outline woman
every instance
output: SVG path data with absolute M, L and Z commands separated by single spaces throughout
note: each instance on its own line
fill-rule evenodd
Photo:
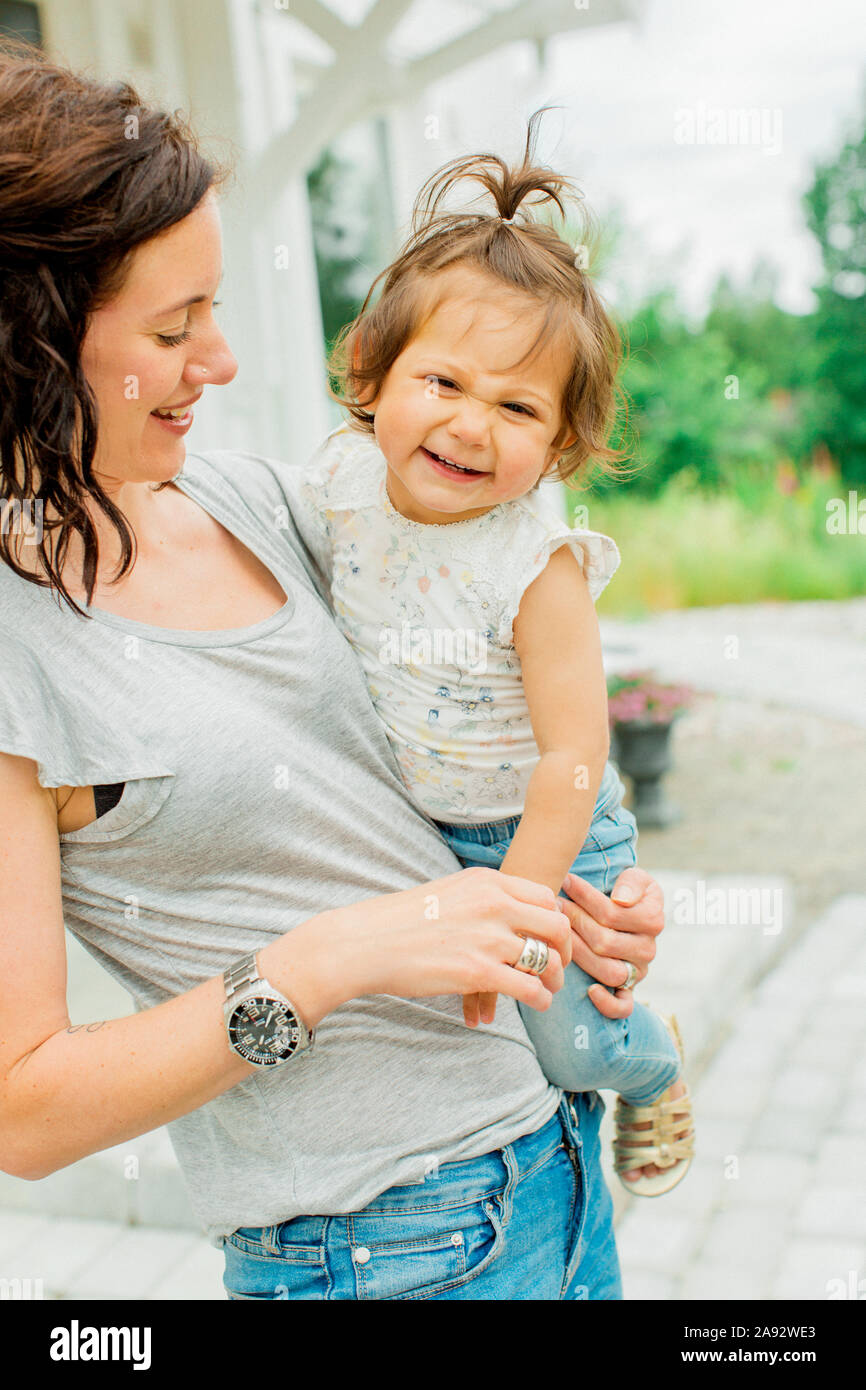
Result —
M 610 1199 L 599 1168 L 597 1096 L 564 1096 L 542 1076 L 514 1001 L 546 1009 L 572 956 L 601 983 L 593 993 L 601 1012 L 624 1020 L 662 924 L 661 893 L 642 870 L 628 870 L 613 891 L 621 907 L 576 880 L 570 905 L 533 882 L 488 870 L 463 870 L 407 796 L 354 657 L 334 626 L 286 508 L 286 465 L 226 451 L 186 459 L 183 438 L 205 384 L 228 384 L 237 366 L 212 314 L 222 259 L 214 171 L 176 119 L 141 106 L 131 88 L 98 86 L 14 44 L 0 50 L 1 455 L 5 498 L 44 502 L 40 536 L 13 522 L 1 536 L 0 833 L 8 852 L 0 869 L 0 1168 L 31 1180 L 166 1123 L 210 1241 L 224 1248 L 230 1298 L 620 1298 Z M 135 1016 L 69 1027 L 63 921 L 135 998 Z M 463 1024 L 461 995 L 482 991 L 503 995 L 494 1024 L 473 1034 Z M 541 975 L 525 969 L 526 937 L 548 947 Z

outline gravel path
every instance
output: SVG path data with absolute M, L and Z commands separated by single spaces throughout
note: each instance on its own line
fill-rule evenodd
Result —
M 638 849 L 639 862 L 651 869 L 691 870 L 700 874 L 782 874 L 794 885 L 795 930 L 801 929 L 841 894 L 866 891 L 866 729 L 816 715 L 749 700 L 706 695 L 676 725 L 673 737 L 674 766 L 664 783 L 671 799 L 684 813 L 681 822 L 664 830 L 641 830 Z
M 797 922 L 801 929 L 839 895 L 866 889 L 866 597 L 837 602 L 769 603 L 671 611 L 643 621 L 600 620 L 607 672 L 654 668 L 663 679 L 689 683 L 702 692 L 693 708 L 677 722 L 673 736 L 674 768 L 665 781 L 671 799 L 685 813 L 678 826 L 641 832 L 638 858 L 644 866 L 712 873 L 785 874 L 795 887 Z
M 755 604 L 673 610 L 636 622 L 606 618 L 600 620 L 608 672 L 654 667 L 666 679 L 688 682 L 703 690 L 800 709 L 866 728 L 866 597 L 851 600 Z

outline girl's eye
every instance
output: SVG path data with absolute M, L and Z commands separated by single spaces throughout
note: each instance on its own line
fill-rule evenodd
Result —
M 505 404 L 505 408 L 511 411 L 525 414 L 534 417 L 534 412 L 529 408 L 519 403 L 509 402 Z
M 167 335 L 157 334 L 158 338 L 164 345 L 173 347 L 180 345 L 188 340 L 192 336 L 190 331 L 187 327 L 180 334 L 172 335 Z
M 439 377 L 432 375 L 428 375 L 425 379 L 428 386 L 432 384 L 437 388 L 453 389 L 457 389 L 455 383 L 448 379 Z

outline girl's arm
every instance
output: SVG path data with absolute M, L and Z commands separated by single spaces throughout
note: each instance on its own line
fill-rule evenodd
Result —
M 523 685 L 540 758 L 528 785 L 522 818 L 500 870 L 545 884 L 557 893 L 586 839 L 610 748 L 606 686 L 597 616 L 584 574 L 571 548 L 565 544 L 554 552 L 542 573 L 526 588 L 513 626 L 514 644 L 521 662 Z M 495 995 L 464 996 L 464 1016 L 468 1026 L 494 1021 Z
M 521 664 L 523 686 L 540 758 L 529 783 L 522 818 L 501 869 L 545 884 L 559 894 L 564 879 L 586 839 L 609 752 L 609 733 L 606 686 L 597 616 L 584 575 L 571 548 L 564 545 L 554 552 L 545 568 L 524 593 L 514 625 L 514 642 Z

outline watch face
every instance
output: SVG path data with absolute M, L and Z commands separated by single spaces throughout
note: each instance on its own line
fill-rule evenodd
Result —
M 290 1058 L 302 1041 L 302 1030 L 293 1013 L 282 1002 L 265 997 L 253 997 L 243 1000 L 232 1012 L 228 1027 L 230 1041 L 237 1052 L 250 1062 L 260 1065 L 275 1065 Z

